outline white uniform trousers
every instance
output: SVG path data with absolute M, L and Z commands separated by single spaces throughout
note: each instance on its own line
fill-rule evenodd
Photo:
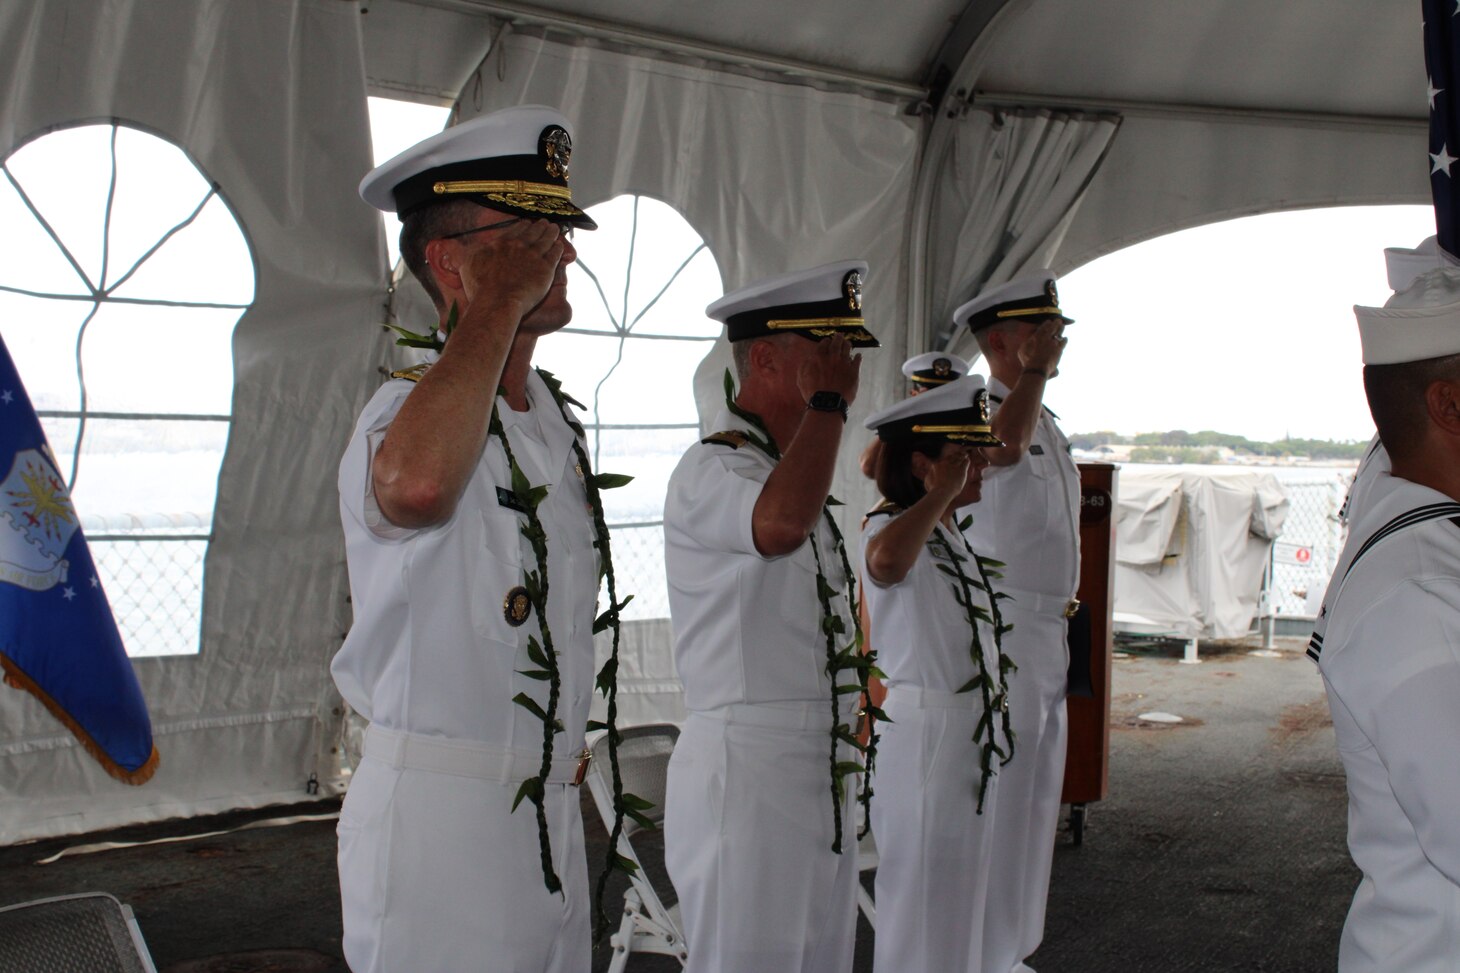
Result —
M 843 809 L 843 854 L 830 851 L 834 835 L 830 775 L 831 741 L 829 703 L 723 707 L 712 714 L 690 712 L 669 764 L 664 826 L 666 867 L 678 894 L 688 953 L 687 973 L 847 973 L 851 969 L 856 927 L 857 841 L 851 776 Z M 778 726 L 746 725 L 760 713 Z M 843 745 L 837 759 L 850 759 L 850 748 Z
M 527 799 L 511 812 L 518 785 L 430 770 L 399 768 L 367 754 L 354 774 L 342 808 L 338 828 L 344 955 L 353 973 L 583 973 L 590 968 L 590 901 L 578 788 L 559 783 L 547 784 L 547 813 L 555 869 L 563 884 L 564 895 L 549 893 L 544 886 L 535 808 Z
M 989 901 L 985 912 L 984 973 L 1006 973 L 1025 970 L 1022 961 L 1036 951 L 1042 939 L 1066 756 L 1067 736 L 1066 696 L 1068 664 L 1067 621 L 1060 613 L 1023 611 L 1013 600 L 1000 603 L 1004 621 L 1016 626 L 1004 639 L 1004 649 L 1019 668 L 1010 678 L 1009 701 L 1011 727 L 1015 735 L 1013 760 L 999 771 L 1000 784 L 995 813 Z
M 963 694 L 934 706 L 906 704 L 900 688 L 893 688 L 884 707 L 892 722 L 882 725 L 871 810 L 873 830 L 879 854 L 875 894 L 877 917 L 874 959 L 874 973 L 978 973 L 982 968 L 983 928 L 997 799 L 1003 769 L 990 780 L 982 814 L 975 813 L 981 773 L 977 748 L 972 739 L 981 708 L 974 709 L 975 694 Z

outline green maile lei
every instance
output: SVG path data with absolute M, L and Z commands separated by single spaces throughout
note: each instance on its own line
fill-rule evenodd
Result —
M 596 687 L 607 700 L 606 722 L 589 721 L 586 730 L 606 730 L 609 746 L 614 814 L 604 871 L 600 876 L 595 895 L 595 938 L 600 938 L 608 923 L 603 904 L 608 878 L 614 870 L 632 874 L 639 866 L 616 850 L 625 817 L 632 818 L 640 827 L 656 831 L 657 827 L 643 812 L 655 805 L 623 789 L 617 750 L 621 737 L 616 728 L 616 681 L 620 644 L 620 615 L 634 595 L 618 600 L 609 533 L 600 491 L 625 486 L 634 478 L 623 474 L 593 473 L 583 441 L 586 432 L 567 409 L 568 403 L 585 408 L 562 389 L 560 380 L 542 368 L 537 371 L 574 434 L 573 446 L 593 521 L 601 582 L 605 581 L 610 606 L 593 621 L 592 634 L 611 631 L 611 652 L 596 677 Z M 525 798 L 535 807 L 545 888 L 561 894 L 561 881 L 553 868 L 544 797 L 552 761 L 554 737 L 565 729 L 557 714 L 562 679 L 547 613 L 549 585 L 547 535 L 537 511 L 549 493 L 547 485 L 532 486 L 516 459 L 494 403 L 487 431 L 500 442 L 507 459 L 512 490 L 522 503 L 528 521 L 520 529 L 534 551 L 535 569 L 524 569 L 524 586 L 537 618 L 540 637 L 528 636 L 527 654 L 535 669 L 517 670 L 522 676 L 549 683 L 547 707 L 523 691 L 512 700 L 543 723 L 543 753 L 538 775 L 523 781 L 513 801 L 514 812 Z M 433 334 L 417 334 L 393 325 L 386 326 L 400 335 L 395 344 L 441 351 L 456 324 L 459 309 L 453 304 L 443 328 L 445 339 Z
M 830 790 L 832 794 L 835 830 L 832 851 L 841 855 L 843 848 L 842 808 L 846 791 L 845 777 L 863 773 L 863 784 L 858 798 L 863 808 L 863 826 L 857 838 L 864 837 L 870 824 L 871 777 L 874 772 L 878 738 L 876 723 L 889 718 L 872 703 L 867 690 L 870 676 L 884 677 L 875 666 L 875 654 L 864 651 L 864 639 L 860 624 L 855 575 L 848 559 L 844 538 L 830 509 L 841 504 L 834 496 L 827 496 L 822 512 L 847 581 L 847 595 L 853 630 L 850 640 L 839 649 L 838 639 L 847 635 L 845 624 L 833 609 L 831 599 L 842 594 L 828 582 L 814 534 L 809 539 L 816 570 L 817 595 L 821 611 L 821 628 L 826 644 L 826 673 L 831 683 Z M 727 368 L 724 381 L 727 410 L 758 431 L 745 430 L 748 442 L 776 462 L 782 457 L 760 417 L 736 405 L 734 380 Z M 865 703 L 864 712 L 871 724 L 867 744 L 862 744 L 852 726 L 841 720 L 840 696 L 856 693 Z M 866 764 L 838 759 L 839 744 L 846 743 L 862 755 Z M 855 676 L 856 682 L 838 683 L 847 670 Z
M 994 590 L 992 581 L 1003 577 L 998 571 L 1005 563 L 978 555 L 969 548 L 962 532 L 971 524 L 971 516 L 957 525 L 963 553 L 957 553 L 940 525 L 935 525 L 927 544 L 938 569 L 954 579 L 950 583 L 956 602 L 965 610 L 971 631 L 970 654 L 978 673 L 955 692 L 960 693 L 982 690 L 984 710 L 975 728 L 972 742 L 979 744 L 981 773 L 977 794 L 976 813 L 982 812 L 989 781 L 994 773 L 993 760 L 997 755 L 1001 766 L 1006 765 L 1014 756 L 1014 738 L 1008 708 L 1008 675 L 1018 668 L 1002 649 L 1002 637 L 1014 628 L 1004 622 L 997 603 L 1011 596 Z M 979 622 L 989 624 L 993 630 L 995 651 L 998 661 L 997 679 L 989 672 L 979 632 Z M 993 723 L 995 713 L 999 713 L 1007 751 L 998 744 Z M 974 589 L 984 592 L 988 600 L 988 610 L 976 604 Z M 963 568 L 971 559 L 977 571 L 978 578 L 970 577 Z

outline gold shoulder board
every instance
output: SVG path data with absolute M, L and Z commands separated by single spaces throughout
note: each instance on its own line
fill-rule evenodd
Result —
M 904 508 L 897 504 L 889 500 L 884 499 L 866 514 L 867 518 L 878 515 L 890 515 L 902 512 Z
M 394 371 L 390 373 L 390 379 L 403 379 L 412 382 L 418 382 L 425 373 L 431 366 L 431 362 L 423 362 L 407 368 Z
M 749 441 L 748 435 L 738 430 L 730 430 L 715 433 L 701 440 L 701 444 L 708 444 L 728 446 L 734 449 L 738 449 Z

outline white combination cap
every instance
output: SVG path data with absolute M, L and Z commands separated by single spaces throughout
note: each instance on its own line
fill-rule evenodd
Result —
M 908 359 L 902 366 L 902 372 L 916 386 L 925 390 L 949 383 L 968 373 L 970 364 L 961 357 L 944 352 L 928 352 Z
M 490 113 L 452 127 L 413 146 L 370 172 L 359 185 L 362 199 L 379 210 L 398 212 L 403 218 L 423 206 L 460 199 L 526 218 L 545 219 L 593 230 L 597 224 L 572 202 L 568 179 L 573 144 L 567 119 L 555 109 L 543 106 L 521 106 Z
M 863 326 L 863 292 L 869 264 L 860 260 L 844 260 L 755 282 L 725 295 L 706 307 L 706 316 L 725 323 L 729 342 L 780 334 L 795 334 L 815 342 L 839 333 L 845 335 L 855 347 L 877 347 L 880 342 Z
M 966 445 L 999 447 L 1005 444 L 991 433 L 986 383 L 982 375 L 970 374 L 919 395 L 901 400 L 869 417 L 865 423 L 867 428 L 876 430 L 879 438 L 884 441 L 925 437 L 935 437 Z
M 1008 319 L 1058 317 L 1067 325 L 1074 320 L 1064 315 L 1059 306 L 1055 275 L 1046 269 L 1034 274 L 1016 279 L 985 291 L 955 310 L 952 320 L 956 328 L 966 326 L 974 332 Z
M 1460 267 L 1442 267 L 1422 273 L 1406 288 L 1393 294 L 1382 308 L 1355 306 L 1361 341 L 1364 364 L 1380 365 L 1417 361 L 1460 354 Z

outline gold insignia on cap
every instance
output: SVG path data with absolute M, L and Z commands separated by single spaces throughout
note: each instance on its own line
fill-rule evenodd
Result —
M 1055 281 L 1052 279 L 1046 281 L 1045 286 L 1045 293 L 1049 303 L 1057 307 L 1058 305 L 1058 296 Z
M 571 136 L 562 126 L 552 125 L 544 129 L 540 136 L 539 151 L 544 158 L 545 167 L 550 176 L 568 181 L 569 165 L 572 152 Z
M 938 358 L 933 363 L 933 369 L 934 375 L 941 378 L 949 376 L 952 371 L 952 364 L 950 360 L 946 358 Z
M 526 588 L 521 585 L 510 589 L 504 600 L 504 616 L 506 621 L 514 627 L 518 627 L 525 623 L 531 612 L 531 601 Z
M 987 393 L 981 390 L 976 396 L 975 403 L 978 410 L 981 422 L 985 424 L 990 423 L 990 417 Z
M 861 311 L 863 304 L 863 279 L 859 271 L 853 270 L 845 277 L 843 286 L 848 302 L 849 309 L 853 311 Z

